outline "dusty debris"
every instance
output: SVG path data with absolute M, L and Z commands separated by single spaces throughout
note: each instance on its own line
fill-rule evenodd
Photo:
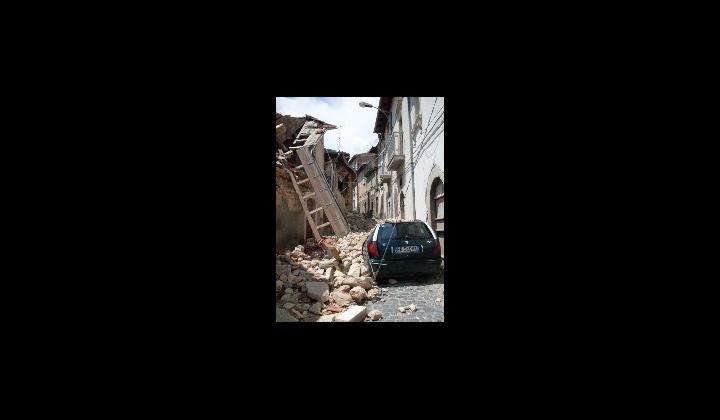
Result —
M 351 232 L 366 232 L 370 230 L 378 223 L 377 219 L 367 218 L 363 215 L 358 213 L 352 212 L 348 212 L 346 216 Z
M 314 251 L 310 254 L 313 259 L 319 259 L 323 257 L 324 256 L 324 252 L 320 250 L 315 250 L 317 251 Z
M 411 304 L 405 306 L 399 307 L 399 311 L 403 313 L 408 312 L 415 312 L 416 310 L 416 306 L 415 304 Z
M 289 275 L 291 271 L 291 267 L 289 264 L 283 263 L 276 263 L 276 275 Z
M 298 322 L 296 318 L 290 314 L 287 310 L 280 308 L 276 308 L 276 322 Z
M 345 313 L 356 306 L 354 302 L 362 302 L 367 299 L 376 300 L 381 293 L 372 277 L 368 276 L 369 268 L 363 259 L 362 244 L 377 221 L 357 215 L 350 215 L 351 232 L 340 238 L 334 236 L 326 237 L 318 244 L 311 238 L 291 251 L 285 251 L 276 256 L 276 290 L 278 303 L 287 307 L 290 311 L 277 307 L 294 320 L 326 322 L 350 322 L 339 320 L 333 320 L 333 316 L 338 313 Z M 354 319 L 354 312 L 365 311 L 360 321 L 364 320 L 366 310 L 356 308 L 345 318 Z M 359 225 L 365 225 L 360 232 Z M 316 319 L 318 314 L 322 320 Z
M 373 282 L 372 278 L 367 276 L 363 276 L 358 279 L 357 285 L 365 289 L 365 290 L 369 290 L 373 288 Z
M 351 288 L 355 287 L 359 285 L 359 279 L 355 277 L 347 276 L 342 279 L 341 285 L 346 285 L 350 287 Z
M 336 262 L 334 259 L 325 259 L 327 260 L 322 260 L 319 264 L 319 268 L 323 270 L 330 268 L 335 266 Z
M 321 245 L 322 248 L 326 249 L 328 254 L 335 259 L 338 263 L 342 263 L 342 258 L 340 252 L 335 245 L 335 241 L 329 238 L 324 238 Z
M 316 302 L 316 303 L 311 306 L 310 306 L 308 310 L 313 313 L 319 315 L 323 314 L 322 313 L 323 306 L 321 302 Z
M 327 283 L 323 282 L 306 282 L 307 292 L 307 296 L 311 298 L 319 301 L 324 302 L 328 301 L 329 297 L 329 289 Z
M 338 313 L 343 311 L 343 308 L 341 307 L 335 303 L 331 303 L 331 304 L 325 306 L 325 307 L 323 311 L 324 314 L 333 313 Z
M 395 284 L 399 282 L 395 279 L 389 279 L 388 282 L 390 284 Z
M 353 263 L 349 269 L 347 275 L 353 277 L 360 277 L 361 275 L 361 265 L 358 263 Z
M 348 306 L 353 302 L 353 298 L 351 294 L 346 291 L 342 291 L 338 289 L 334 291 L 330 294 L 330 300 L 341 306 Z M 340 287 L 346 287 L 345 285 Z
M 353 288 L 349 292 L 352 298 L 355 302 L 360 303 L 367 299 L 367 294 L 364 288 L 360 287 L 361 286 L 357 286 Z
M 374 321 L 378 320 L 382 318 L 382 312 L 381 312 L 378 310 L 373 310 L 368 313 L 368 317 L 373 321 Z

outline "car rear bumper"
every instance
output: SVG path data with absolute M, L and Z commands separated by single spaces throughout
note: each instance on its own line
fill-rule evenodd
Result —
M 380 277 L 420 274 L 435 274 L 439 272 L 442 260 L 440 259 L 422 259 L 398 261 L 389 261 L 385 260 L 381 264 L 380 260 L 370 259 L 369 263 L 374 273 L 378 273 Z

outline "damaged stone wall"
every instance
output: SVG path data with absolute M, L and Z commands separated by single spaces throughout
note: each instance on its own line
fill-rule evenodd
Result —
M 283 250 L 292 249 L 297 245 L 303 243 L 305 238 L 305 228 L 306 222 L 304 213 L 301 205 L 288 174 L 282 168 L 276 168 L 276 248 L 279 253 Z

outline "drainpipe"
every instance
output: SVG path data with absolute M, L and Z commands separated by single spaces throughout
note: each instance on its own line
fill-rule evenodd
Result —
M 411 156 L 410 154 L 411 174 L 412 200 L 413 202 L 413 220 L 417 219 L 416 218 L 416 206 L 415 193 L 414 170 L 414 158 L 413 160 L 414 148 L 413 146 L 414 142 L 414 136 L 411 136 L 410 141 L 410 148 Z M 407 101 L 408 115 L 408 123 L 409 133 L 413 134 L 412 133 L 411 116 L 410 97 L 406 97 Z

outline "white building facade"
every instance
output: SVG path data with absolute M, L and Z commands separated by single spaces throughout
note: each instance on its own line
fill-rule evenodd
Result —
M 377 172 L 379 189 L 377 193 L 379 216 L 388 218 L 415 219 L 427 222 L 438 233 L 444 257 L 444 233 L 445 229 L 444 198 L 444 97 L 381 97 L 375 130 L 380 139 L 377 147 L 378 153 L 378 168 Z

